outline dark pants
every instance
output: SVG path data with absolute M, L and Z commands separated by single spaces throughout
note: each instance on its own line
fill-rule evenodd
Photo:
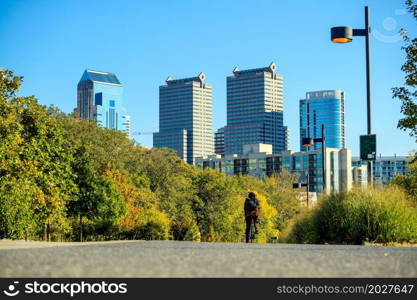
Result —
M 257 230 L 258 216 L 252 215 L 250 215 L 245 217 L 246 225 L 245 235 L 246 237 L 246 243 L 250 243 L 249 242 L 250 235 L 249 237 L 250 231 L 250 229 L 252 218 L 254 222 L 255 232 L 257 232 Z

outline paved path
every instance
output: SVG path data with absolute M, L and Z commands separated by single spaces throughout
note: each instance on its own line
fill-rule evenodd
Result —
M 14 242 L 0 241 L 0 277 L 417 277 L 417 248 L 395 247 L 316 245 L 277 244 L 200 243 L 168 241 L 123 241 L 81 244 L 77 243 Z

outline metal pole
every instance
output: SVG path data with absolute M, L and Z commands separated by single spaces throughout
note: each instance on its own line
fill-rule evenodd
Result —
M 366 77 L 367 99 L 367 134 L 371 134 L 372 131 L 371 126 L 371 86 L 370 79 L 371 81 L 370 74 L 370 37 L 369 16 L 369 10 L 367 6 L 365 6 L 365 29 L 366 33 L 365 37 L 366 49 Z
M 322 159 L 323 167 L 322 165 L 323 187 L 323 191 L 326 192 L 326 178 L 325 167 L 326 161 L 325 140 L 325 128 L 323 123 L 322 126 Z
M 309 148 L 311 147 L 307 146 L 307 155 L 306 157 L 308 162 L 307 167 L 307 208 L 309 208 L 309 184 L 310 186 L 309 177 L 309 171 L 310 169 L 309 164 L 310 166 L 309 161 Z
M 367 133 L 369 136 L 372 132 L 371 123 L 371 85 L 370 62 L 370 32 L 371 30 L 369 24 L 369 10 L 368 6 L 365 6 L 365 36 L 366 58 L 366 78 L 367 100 Z M 367 170 L 368 182 L 371 187 L 373 180 L 372 167 L 372 161 L 368 161 L 367 166 Z
M 310 186 L 309 177 L 309 168 L 308 166 L 307 175 L 307 208 L 309 208 L 309 184 Z

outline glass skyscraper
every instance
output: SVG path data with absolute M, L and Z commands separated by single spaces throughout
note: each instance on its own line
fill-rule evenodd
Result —
M 337 148 L 345 148 L 345 129 L 344 106 L 345 97 L 343 91 L 337 90 L 328 90 L 324 91 L 306 92 L 306 99 L 301 99 L 299 103 L 300 115 L 300 147 L 301 151 L 307 151 L 306 147 L 302 145 L 302 138 L 306 137 L 315 138 L 321 138 L 321 125 L 324 124 L 325 128 L 326 147 Z M 313 145 L 310 150 L 321 148 L 321 143 L 319 142 Z
M 240 70 L 236 67 L 233 71 L 233 76 L 227 77 L 227 125 L 225 129 L 225 154 L 242 154 L 244 144 L 252 144 L 256 143 L 271 144 L 272 148 L 273 154 L 278 154 L 285 150 L 285 132 L 283 124 L 283 80 L 282 75 L 276 74 L 276 63 L 271 63 L 268 67 L 245 70 Z
M 201 73 L 196 77 L 175 80 L 170 77 L 166 80 L 166 85 L 159 86 L 159 133 L 154 133 L 153 140 L 153 147 L 166 147 L 176 150 L 178 156 L 190 164 L 194 164 L 194 158 L 214 154 L 214 135 L 212 129 L 212 85 L 205 83 L 205 73 Z
M 77 86 L 77 107 L 75 111 L 80 119 L 90 119 L 95 120 L 100 127 L 110 128 L 122 131 L 128 135 L 130 134 L 130 116 L 128 116 L 124 107 L 123 106 L 123 88 L 116 75 L 112 73 L 89 70 L 85 70 L 85 71 Z

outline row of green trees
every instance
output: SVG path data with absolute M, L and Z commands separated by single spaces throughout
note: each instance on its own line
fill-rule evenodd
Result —
M 292 183 L 297 181 L 296 175 L 284 171 L 273 177 L 262 180 L 246 176 L 227 177 L 222 173 L 208 169 L 200 170 L 183 162 L 169 149 L 147 149 L 135 144 L 119 131 L 100 128 L 93 122 L 78 119 L 60 112 L 57 108 L 39 105 L 34 97 L 18 97 L 16 93 L 21 85 L 21 78 L 14 76 L 11 71 L 0 71 L 0 238 L 58 240 L 158 239 L 237 242 L 242 241 L 244 232 L 243 203 L 248 191 L 255 191 L 262 205 L 261 229 L 257 242 L 266 242 L 270 237 L 280 235 L 282 241 L 304 243 L 361 243 L 366 240 L 376 242 L 404 241 L 417 242 L 417 215 L 416 210 L 417 188 L 417 159 L 412 158 L 406 175 L 395 177 L 390 187 L 322 196 L 317 207 L 310 211 L 302 207 L 297 197 L 298 190 L 292 189 Z
M 221 173 L 207 169 L 203 171 L 185 163 L 168 149 L 147 149 L 135 144 L 119 131 L 100 128 L 93 122 L 78 119 L 60 112 L 57 108 L 39 105 L 34 97 L 18 97 L 16 93 L 21 85 L 21 78 L 14 76 L 11 71 L 0 71 L 0 238 L 23 239 L 64 240 L 147 239 L 164 239 L 238 242 L 242 240 L 244 231 L 243 202 L 248 192 L 253 191 L 258 195 L 262 205 L 261 233 L 258 238 L 258 242 L 265 242 L 271 236 L 276 236 L 289 220 L 302 209 L 291 186 L 296 179 L 294 175 L 285 172 L 277 176 L 263 181 L 250 177 L 227 177 Z

